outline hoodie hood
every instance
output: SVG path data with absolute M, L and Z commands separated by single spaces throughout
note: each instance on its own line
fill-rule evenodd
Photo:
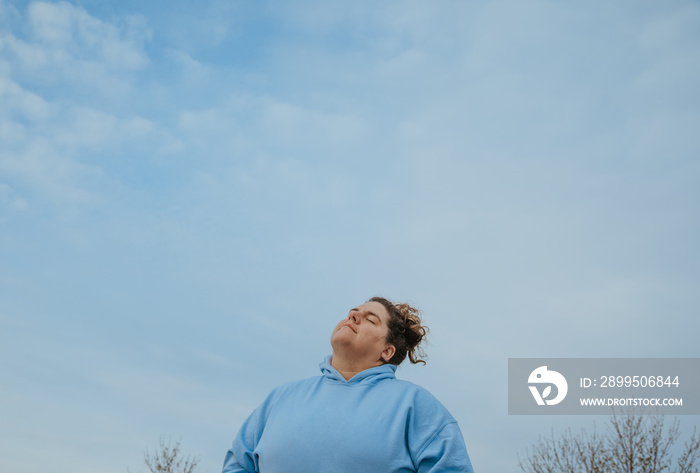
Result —
M 368 385 L 373 384 L 383 379 L 391 378 L 395 378 L 395 373 L 397 366 L 393 364 L 386 364 L 365 370 L 353 376 L 350 380 L 346 380 L 335 368 L 330 365 L 331 361 L 332 355 L 327 355 L 324 360 L 319 366 L 324 377 L 331 382 L 352 385 L 364 384 Z

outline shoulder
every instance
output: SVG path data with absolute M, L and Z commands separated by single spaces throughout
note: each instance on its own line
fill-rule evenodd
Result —
M 389 388 L 406 396 L 410 396 L 420 402 L 439 403 L 438 399 L 427 389 L 419 385 L 409 381 L 395 378 L 384 384 Z
M 299 389 L 303 389 L 307 387 L 313 386 L 317 384 L 322 380 L 323 376 L 319 375 L 320 376 L 315 376 L 292 381 L 283 384 L 276 387 L 273 391 L 291 391 Z
M 429 449 L 441 449 L 441 445 L 459 441 L 461 435 L 457 421 L 443 404 L 427 389 L 411 382 L 397 379 L 391 383 L 393 390 L 402 395 L 395 398 L 403 407 L 401 411 L 405 417 L 406 437 L 412 457 L 416 465 L 420 463 L 427 452 L 432 456 L 435 452 Z
M 312 389 L 321 382 L 323 376 L 316 376 L 314 377 L 306 378 L 285 383 L 276 387 L 270 392 L 265 401 L 267 403 L 272 402 L 274 403 L 279 397 L 301 392 L 306 392 Z
M 411 408 L 419 418 L 426 417 L 438 418 L 443 420 L 443 422 L 452 422 L 454 419 L 445 406 L 427 389 L 409 381 L 398 379 L 393 379 L 382 384 L 387 391 L 388 397 L 392 397 L 400 403 L 405 405 Z
M 318 377 L 313 378 L 308 378 L 289 382 L 278 386 L 271 390 L 255 410 L 252 416 L 256 416 L 262 419 L 266 420 L 271 413 L 276 410 L 280 403 L 280 401 L 289 400 L 297 396 L 302 396 L 312 390 L 314 384 L 318 383 Z

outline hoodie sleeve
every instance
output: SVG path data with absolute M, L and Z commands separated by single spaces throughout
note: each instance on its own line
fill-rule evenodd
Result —
M 258 473 L 258 465 L 257 456 L 254 452 L 256 445 L 262 434 L 264 423 L 262 417 L 262 410 L 259 406 L 248 418 L 241 427 L 231 447 L 226 454 L 222 473 Z
M 233 449 L 229 449 L 226 456 L 223 469 L 223 473 L 255 473 L 257 470 L 247 470 L 241 466 L 241 465 L 236 459 L 233 453 Z
M 414 467 L 418 473 L 474 473 L 458 423 L 445 407 L 431 394 L 426 390 L 417 386 L 413 386 L 410 396 L 412 407 L 407 420 L 408 432 L 408 445 Z
M 274 405 L 281 387 L 272 391 L 261 405 L 245 420 L 226 455 L 223 468 L 222 473 L 259 473 L 258 455 L 255 450 L 263 434 L 270 412 Z
M 452 421 L 445 424 L 438 430 L 418 454 L 416 458 L 417 473 L 445 473 L 449 472 L 460 473 L 473 473 L 472 467 L 459 426 L 456 421 Z

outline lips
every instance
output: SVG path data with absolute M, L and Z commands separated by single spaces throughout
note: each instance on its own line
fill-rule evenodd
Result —
M 353 332 L 357 333 L 356 329 L 354 328 L 352 323 L 348 322 L 347 322 L 341 326 L 346 327 L 347 327 L 351 329 Z

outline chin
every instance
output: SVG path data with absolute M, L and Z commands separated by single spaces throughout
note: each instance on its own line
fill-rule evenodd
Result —
M 351 344 L 350 340 L 345 336 L 342 334 L 334 333 L 336 334 L 333 334 L 330 341 L 331 345 L 334 350 L 338 347 L 347 346 Z

